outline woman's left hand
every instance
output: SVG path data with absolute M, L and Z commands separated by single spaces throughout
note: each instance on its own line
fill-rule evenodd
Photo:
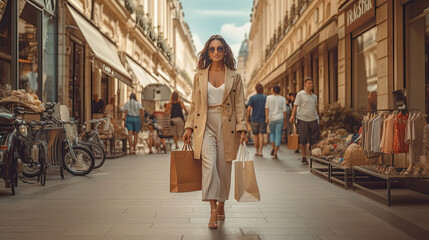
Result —
M 245 131 L 241 131 L 240 143 L 241 145 L 244 141 L 247 145 L 248 142 L 248 139 Z

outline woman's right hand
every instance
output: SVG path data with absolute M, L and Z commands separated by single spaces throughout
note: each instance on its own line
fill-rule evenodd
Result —
M 184 134 L 182 139 L 184 143 L 191 144 L 191 138 L 193 130 L 191 128 L 187 128 Z

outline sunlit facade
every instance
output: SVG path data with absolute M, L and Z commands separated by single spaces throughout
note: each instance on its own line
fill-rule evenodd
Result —
M 116 0 L 103 1 L 69 0 L 58 6 L 59 16 L 59 91 L 58 95 L 59 101 L 68 106 L 72 116 L 82 119 L 87 119 L 101 117 L 103 113 L 95 112 L 88 107 L 95 95 L 106 103 L 111 103 L 121 107 L 128 100 L 131 93 L 136 93 L 138 100 L 143 102 L 144 107 L 150 112 L 163 110 L 163 104 L 168 98 L 171 91 L 178 91 L 185 102 L 189 100 L 192 82 L 193 70 L 196 63 L 195 48 L 192 41 L 189 28 L 184 21 L 181 3 L 177 0 L 170 1 L 164 0 Z M 151 94 L 145 91 L 150 85 L 158 85 L 168 90 L 162 93 L 162 97 L 155 96 L 154 89 L 150 88 Z

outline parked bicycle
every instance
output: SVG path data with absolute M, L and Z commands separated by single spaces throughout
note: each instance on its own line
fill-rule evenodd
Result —
M 11 194 L 15 196 L 15 187 L 17 183 L 18 176 L 17 169 L 17 165 L 16 158 L 13 158 L 12 138 L 12 134 L 15 128 L 13 123 L 14 123 L 12 115 L 7 109 L 0 107 L 0 177 L 4 180 L 6 188 L 10 188 Z
M 84 123 L 82 127 L 83 131 L 79 137 L 80 143 L 86 145 L 93 152 L 95 159 L 95 164 L 94 168 L 96 169 L 101 167 L 104 164 L 105 160 L 105 155 L 104 144 L 100 137 L 100 135 L 98 129 L 101 123 L 108 121 L 109 121 L 110 117 L 109 118 L 105 118 L 89 120 L 88 122 L 92 124 L 95 124 L 95 127 L 91 130 L 87 130 L 86 127 L 87 122 Z

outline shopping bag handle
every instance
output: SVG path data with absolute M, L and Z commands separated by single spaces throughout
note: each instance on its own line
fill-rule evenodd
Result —
M 297 131 L 296 124 L 294 121 L 292 128 L 294 129 L 292 129 L 292 133 L 293 135 L 297 135 Z
M 247 146 L 245 142 L 241 143 L 239 147 L 240 155 L 242 159 L 238 160 L 241 161 L 242 161 L 242 167 L 245 168 L 245 163 L 246 161 L 250 161 L 249 158 L 249 154 L 247 148 Z
M 188 143 L 184 143 L 183 148 L 182 146 L 182 151 L 185 151 L 185 154 L 188 150 L 193 151 L 192 145 Z

